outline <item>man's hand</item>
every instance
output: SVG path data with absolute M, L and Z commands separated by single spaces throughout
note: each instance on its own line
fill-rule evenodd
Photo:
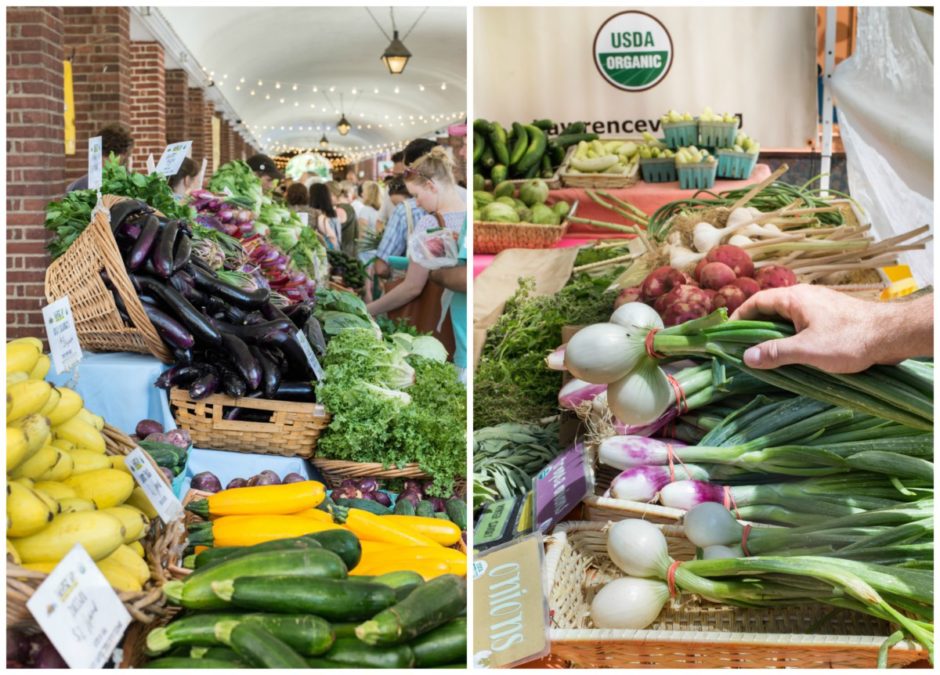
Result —
M 761 291 L 750 298 L 732 315 L 731 319 L 754 319 L 779 316 L 791 321 L 798 332 L 792 337 L 764 342 L 748 349 L 744 355 L 745 364 L 756 369 L 768 369 L 790 364 L 809 365 L 831 373 L 849 373 L 860 372 L 875 364 L 891 364 L 910 357 L 932 355 L 932 295 L 915 301 L 889 303 L 864 301 L 826 287 L 802 285 Z
M 390 275 L 390 267 L 385 261 L 380 258 L 376 258 L 373 263 L 373 267 L 375 275 L 381 278 L 388 278 Z

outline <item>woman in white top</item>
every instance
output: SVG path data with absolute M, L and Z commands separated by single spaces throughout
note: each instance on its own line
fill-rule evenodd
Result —
M 379 210 L 381 207 L 381 190 L 379 184 L 373 181 L 366 181 L 362 187 L 362 208 L 358 211 L 359 231 L 359 239 L 368 234 L 374 234 L 380 232 L 383 228 L 384 224 L 379 218 Z

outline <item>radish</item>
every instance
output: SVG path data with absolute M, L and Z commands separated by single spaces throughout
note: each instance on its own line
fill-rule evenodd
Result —
M 719 262 L 708 262 L 700 269 L 699 280 L 703 286 L 713 290 L 717 290 L 732 283 L 736 277 L 735 272 L 726 264 Z
M 757 281 L 748 277 L 739 277 L 732 282 L 731 285 L 736 286 L 745 292 L 746 296 L 749 297 L 758 292 L 761 288 Z
M 679 301 L 671 304 L 666 310 L 663 316 L 664 325 L 668 327 L 681 324 L 691 320 L 703 317 L 709 313 L 709 307 L 703 304 Z
M 748 296 L 745 291 L 738 286 L 734 285 L 728 285 L 719 289 L 713 301 L 713 308 L 726 307 L 730 316 L 739 306 L 745 302 Z
M 682 285 L 685 281 L 685 275 L 681 272 L 668 266 L 663 266 L 650 273 L 643 282 L 640 288 L 641 294 L 641 299 L 645 302 L 651 302 L 671 291 L 674 287 Z
M 704 258 L 698 262 L 693 272 L 693 276 L 697 281 L 701 281 L 701 272 L 705 265 L 709 264 L 709 261 L 705 258 Z
M 661 306 L 663 313 L 668 307 L 677 302 L 685 302 L 707 306 L 710 302 L 710 298 L 706 290 L 695 286 L 685 284 L 675 288 L 666 295 L 661 298 L 662 302 Z
M 720 245 L 710 250 L 705 258 L 709 262 L 718 262 L 723 263 L 733 270 L 737 277 L 754 277 L 754 265 L 748 253 L 742 249 L 731 245 Z
M 796 275 L 790 269 L 783 266 L 775 265 L 770 265 L 759 270 L 755 276 L 756 281 L 762 290 L 770 288 L 786 287 L 798 284 L 797 283 Z
M 626 303 L 639 301 L 641 294 L 641 287 L 629 287 L 622 290 L 618 295 L 614 303 L 614 309 L 618 308 Z

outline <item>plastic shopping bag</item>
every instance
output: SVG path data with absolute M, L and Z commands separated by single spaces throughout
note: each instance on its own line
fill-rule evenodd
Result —
M 408 246 L 408 255 L 410 260 L 430 270 L 457 266 L 458 260 L 458 233 L 448 229 L 435 229 L 415 234 L 410 238 Z

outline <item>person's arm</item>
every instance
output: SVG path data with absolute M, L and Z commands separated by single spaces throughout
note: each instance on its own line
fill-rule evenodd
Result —
M 402 283 L 375 301 L 366 306 L 371 315 L 376 316 L 399 308 L 407 304 L 419 296 L 427 283 L 429 270 L 415 263 L 410 263 L 407 270 L 406 275 Z
M 317 221 L 317 226 L 319 231 L 329 242 L 333 244 L 334 248 L 338 248 L 339 244 L 337 240 L 336 235 L 327 218 L 324 214 L 319 214 Z
M 881 302 L 865 301 L 825 287 L 800 284 L 792 287 L 765 290 L 753 295 L 733 314 L 732 319 L 753 319 L 780 316 L 791 321 L 798 332 L 792 337 L 764 342 L 748 349 L 744 356 L 745 363 L 751 368 L 766 369 L 791 364 L 809 365 L 831 373 L 849 373 L 860 372 L 875 364 L 893 364 L 912 357 L 929 357 L 933 355 L 933 294 L 909 301 Z
M 461 264 L 454 267 L 443 268 L 430 271 L 430 279 L 449 290 L 460 293 L 466 293 L 467 287 L 467 268 L 465 264 Z

